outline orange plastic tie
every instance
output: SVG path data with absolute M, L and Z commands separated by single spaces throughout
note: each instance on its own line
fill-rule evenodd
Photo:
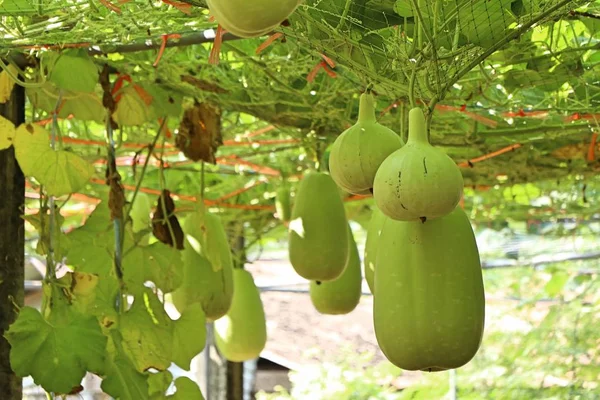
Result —
M 121 8 L 115 5 L 109 1 L 107 0 L 99 0 L 101 4 L 102 4 L 109 9 L 114 12 L 121 14 Z
M 594 132 L 592 135 L 589 148 L 588 147 L 587 162 L 591 162 L 595 161 L 596 157 L 595 153 L 597 140 L 598 136 L 598 133 Z
M 157 67 L 157 66 L 163 55 L 167 45 L 169 39 L 180 39 L 182 35 L 175 33 L 173 34 L 163 34 L 161 37 L 161 45 L 158 52 L 157 57 L 154 63 L 153 62 L 153 67 Z
M 259 54 L 274 43 L 275 41 L 284 36 L 282 33 L 278 32 L 273 34 L 262 43 L 261 45 L 257 47 L 256 52 L 257 56 Z
M 223 36 L 226 32 L 222 26 L 218 25 L 215 38 L 213 42 L 213 46 L 210 53 L 209 58 L 209 64 L 218 65 L 219 63 L 220 54 Z
M 190 4 L 176 1 L 168 0 L 162 0 L 162 2 L 168 5 L 170 5 L 182 12 L 188 15 L 192 14 L 191 8 L 192 10 L 192 5 Z
M 496 157 L 500 155 L 514 150 L 523 146 L 519 143 L 517 143 L 498 150 L 464 162 L 458 163 L 459 167 L 472 167 L 476 163 L 490 159 Z

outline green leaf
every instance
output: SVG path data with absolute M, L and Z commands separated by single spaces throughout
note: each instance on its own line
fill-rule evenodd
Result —
M 157 116 L 170 116 L 178 118 L 181 117 L 182 109 L 183 111 L 182 104 L 183 96 L 173 91 L 168 91 L 154 83 L 143 85 L 143 87 L 152 97 L 152 106 Z
M 14 124 L 10 121 L 4 117 L 0 116 L 0 151 L 10 147 L 12 145 L 16 131 Z
M 66 50 L 61 53 L 52 66 L 49 76 L 49 81 L 55 84 L 58 88 L 76 92 L 94 92 L 99 79 L 99 69 L 90 57 L 85 49 L 77 49 L 75 50 Z
M 568 281 L 570 276 L 566 271 L 560 270 L 556 270 L 552 275 L 551 279 L 547 283 L 544 288 L 545 292 L 551 297 L 555 297 L 561 292 Z
M 155 117 L 152 107 L 141 98 L 134 85 L 129 85 L 118 92 L 119 99 L 113 115 L 115 122 L 121 126 L 137 126 L 142 125 Z
M 402 17 L 412 17 L 414 14 L 412 6 L 410 0 L 397 0 L 394 5 L 394 11 L 399 15 Z
M 59 97 L 62 99 L 62 105 L 59 110 L 58 117 L 65 118 L 72 115 L 79 120 L 88 121 L 95 121 L 100 123 L 105 120 L 106 113 L 100 97 L 94 92 L 83 92 L 63 91 L 61 96 L 61 90 L 48 81 L 46 84 L 40 87 L 27 88 L 26 92 L 29 99 L 34 106 L 48 113 L 54 113 Z
M 27 123 L 20 125 L 16 132 L 13 144 L 15 148 L 16 158 L 25 175 L 34 177 L 40 184 L 44 185 L 48 194 L 54 196 L 60 196 L 78 192 L 95 172 L 92 165 L 74 153 L 60 150 L 56 151 L 50 147 L 49 133 L 39 126 Z
M 123 260 L 124 278 L 130 293 L 136 293 L 137 289 L 142 287 L 143 283 L 147 281 L 152 281 L 159 289 L 165 293 L 171 292 L 181 286 L 183 279 L 183 264 L 181 258 L 180 251 L 161 242 L 157 242 L 149 246 L 136 246 L 132 250 L 127 252 Z
M 6 333 L 5 337 L 11 345 L 11 365 L 16 374 L 20 376 L 32 376 L 36 384 L 41 385 L 45 390 L 61 394 L 68 393 L 81 382 L 87 371 L 101 373 L 104 367 L 107 338 L 103 335 L 96 318 L 75 313 L 69 313 L 69 318 L 61 321 L 45 321 L 39 311 L 30 307 L 23 307 L 17 320 Z
M 172 330 L 173 322 L 166 313 L 163 305 L 154 293 L 146 288 L 143 294 L 136 297 L 131 308 L 121 318 L 120 329 L 123 336 L 123 345 L 126 352 L 131 358 L 137 370 L 143 372 L 150 368 L 161 370 L 167 369 L 171 365 L 172 345 L 173 341 Z
M 149 396 L 155 396 L 159 398 L 163 398 L 165 393 L 168 389 L 172 382 L 173 378 L 172 373 L 167 370 L 163 371 L 149 375 L 148 379 L 149 391 Z
M 181 377 L 175 380 L 176 393 L 172 395 L 167 397 L 167 399 L 172 400 L 188 400 L 192 399 L 197 400 L 205 400 L 197 384 L 187 377 Z
M 107 371 L 106 376 L 103 380 L 101 386 L 102 390 L 114 398 L 121 400 L 149 400 L 149 393 L 148 376 L 137 371 L 131 361 L 126 357 L 119 354 L 114 359 L 107 362 Z
M 508 32 L 510 25 L 516 21 L 510 9 L 512 0 L 496 0 L 492 1 L 484 0 L 475 0 L 467 7 L 461 7 L 458 18 L 461 33 L 466 37 L 467 42 L 486 48 L 492 46 L 505 37 Z
M 50 233 L 50 215 L 46 212 L 43 216 L 39 210 L 36 214 L 26 215 L 23 218 L 33 226 L 39 235 L 38 242 L 36 246 L 36 252 L 40 255 L 44 255 L 48 254 Z M 57 211 L 54 215 L 54 221 L 53 249 L 55 259 L 62 260 L 68 251 L 69 245 L 69 240 L 66 235 L 62 232 L 61 228 L 65 220 L 65 218 Z
M 194 303 L 185 309 L 180 318 L 174 322 L 173 339 L 173 362 L 185 370 L 189 370 L 191 360 L 205 348 L 206 332 L 205 325 L 206 321 L 204 311 L 199 303 Z
M 38 2 L 31 0 L 4 0 L 0 2 L 0 15 L 6 15 L 4 14 L 15 15 L 22 15 L 34 13 L 38 11 L 36 6 Z

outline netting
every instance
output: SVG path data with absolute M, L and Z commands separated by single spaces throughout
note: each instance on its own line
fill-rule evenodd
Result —
M 541 209 L 541 215 L 550 215 L 549 207 L 521 203 L 505 204 L 504 189 L 519 183 L 540 182 L 541 193 L 573 193 L 561 207 L 593 214 L 599 165 L 596 157 L 600 94 L 600 2 L 556 0 L 442 0 L 438 1 L 406 0 L 305 1 L 265 46 L 266 38 L 224 41 L 218 66 L 208 62 L 216 26 L 202 1 L 5 1 L 0 4 L 0 46 L 8 60 L 22 60 L 24 54 L 38 57 L 73 46 L 88 49 L 98 64 L 104 64 L 146 88 L 157 87 L 179 98 L 216 104 L 223 110 L 225 146 L 219 149 L 218 167 L 208 170 L 207 196 L 224 204 L 241 204 L 240 211 L 272 212 L 272 193 L 282 177 L 295 176 L 320 158 L 333 138 L 356 120 L 359 93 L 371 85 L 377 95 L 381 121 L 406 136 L 406 116 L 411 104 L 422 104 L 433 109 L 432 142 L 444 148 L 462 167 L 466 184 L 487 203 L 478 215 L 483 219 L 499 214 L 525 218 L 531 215 L 525 208 Z M 67 144 L 76 151 L 93 160 L 104 138 L 95 131 L 103 116 L 77 109 L 72 118 L 61 122 L 64 131 L 81 140 Z M 197 188 L 188 184 L 186 174 L 200 171 L 200 165 L 181 159 L 176 152 L 164 152 L 172 192 L 187 200 Z M 125 167 L 139 149 L 150 141 L 148 126 L 157 125 L 154 117 L 144 127 L 124 128 L 118 154 Z M 49 119 L 51 111 L 41 105 L 44 96 L 56 99 L 57 89 L 46 85 L 41 96 L 34 88 L 27 89 L 35 120 Z M 147 192 L 157 191 L 158 163 L 150 164 Z M 29 59 L 28 78 L 39 81 L 38 61 Z M 251 138 L 244 135 L 271 126 L 276 127 Z M 169 125 L 173 131 L 180 121 L 170 118 Z M 477 200 L 466 199 L 470 206 L 478 206 Z M 133 185 L 134 173 L 124 179 Z

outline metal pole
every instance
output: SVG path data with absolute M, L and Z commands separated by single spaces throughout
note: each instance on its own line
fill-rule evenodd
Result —
M 24 210 L 25 188 L 25 178 L 16 160 L 13 146 L 0 152 L 0 300 L 0 398 L 4 400 L 22 400 L 22 380 L 13 373 L 10 363 L 10 345 L 4 337 L 4 333 L 17 318 L 17 311 L 15 305 L 22 307 L 24 303 L 24 250 L 25 246 L 24 229 L 24 221 L 21 217 Z M 17 126 L 25 121 L 25 92 L 23 87 L 15 85 L 9 101 L 4 104 L 0 104 L 0 115 L 11 121 Z

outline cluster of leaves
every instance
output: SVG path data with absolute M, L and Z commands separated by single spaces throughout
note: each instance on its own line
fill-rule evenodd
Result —
M 79 384 L 87 371 L 104 377 L 102 389 L 117 399 L 176 399 L 203 398 L 197 385 L 185 378 L 176 379 L 177 393 L 172 396 L 164 395 L 172 382 L 168 370 L 172 363 L 189 370 L 191 359 L 205 347 L 205 316 L 200 304 L 190 305 L 176 321 L 165 312 L 164 294 L 172 292 L 182 284 L 182 266 L 179 251 L 159 242 L 150 244 L 140 241 L 147 233 L 147 229 L 134 234 L 129 224 L 125 230 L 121 267 L 122 277 L 117 273 L 113 263 L 115 250 L 115 232 L 106 201 L 102 201 L 83 226 L 67 234 L 60 233 L 60 226 L 55 226 L 54 254 L 64 254 L 68 263 L 75 270 L 58 279 L 51 273 L 44 283 L 44 303 L 41 310 L 25 307 L 6 335 L 12 347 L 11 364 L 19 376 L 33 376 L 34 381 L 48 391 L 59 394 L 73 393 L 81 390 Z M 47 241 L 49 230 L 40 233 Z

